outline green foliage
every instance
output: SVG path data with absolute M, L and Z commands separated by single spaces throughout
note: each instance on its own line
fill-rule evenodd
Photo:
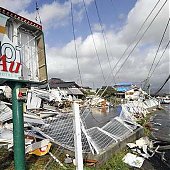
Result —
M 111 159 L 106 162 L 103 166 L 98 169 L 102 170 L 129 170 L 129 166 L 122 161 L 122 158 L 126 155 L 127 151 L 125 150 L 123 151 L 122 151 L 113 156 Z
M 101 87 L 103 88 L 99 91 L 99 95 L 103 94 L 103 96 L 103 97 L 107 99 L 112 97 L 116 95 L 115 94 L 116 90 L 114 88 L 110 87 L 108 87 L 105 91 L 105 87 Z M 99 90 L 98 88 L 97 91 Z M 103 92 L 104 92 L 105 93 L 103 93 Z
M 144 136 L 150 136 L 151 133 L 149 121 L 152 114 L 147 114 L 146 117 L 143 118 L 137 121 L 137 123 L 141 125 L 142 127 L 143 125 L 144 131 Z

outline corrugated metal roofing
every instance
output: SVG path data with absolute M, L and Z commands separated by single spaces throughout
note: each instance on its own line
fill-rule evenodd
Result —
M 77 88 L 68 88 L 67 92 L 69 93 L 67 94 L 74 95 L 85 95 Z
M 57 87 L 62 88 L 70 88 L 75 87 L 79 88 L 79 86 L 74 82 L 52 82 L 54 81 L 50 82 L 49 83 L 50 88 L 59 88 Z

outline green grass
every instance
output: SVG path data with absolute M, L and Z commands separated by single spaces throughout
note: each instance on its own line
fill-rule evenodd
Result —
M 151 133 L 151 131 L 150 127 L 151 129 L 149 121 L 153 113 L 150 113 L 146 115 L 147 116 L 137 121 L 137 123 L 141 125 L 144 129 L 144 136 L 148 136 L 149 137 Z
M 13 163 L 14 165 L 13 158 L 13 152 L 9 152 L 6 148 L 2 147 L 1 149 L 0 147 L 0 169 L 6 170 L 4 169 L 13 170 L 14 168 Z
M 122 160 L 122 159 L 125 155 L 127 152 L 127 150 L 123 150 L 118 153 L 110 158 L 107 162 L 99 167 L 89 167 L 85 166 L 84 169 L 85 170 L 129 170 L 129 168 Z M 43 170 L 43 169 L 51 157 L 48 154 L 40 157 L 33 155 L 27 155 L 26 158 L 26 170 Z M 0 169 L 7 170 L 12 170 L 14 169 L 13 154 L 12 152 L 8 152 L 8 150 L 3 148 L 1 148 L 0 151 Z M 65 170 L 64 168 L 60 166 L 52 159 L 52 161 L 49 165 L 47 169 L 48 170 Z M 66 164 L 64 165 L 67 169 L 68 170 L 75 170 L 75 166 L 72 164 L 70 165 Z M 60 155 L 60 160 L 63 162 L 65 155 Z M 54 147 L 52 150 L 53 154 L 54 152 Z
M 126 154 L 128 152 L 127 150 L 123 150 L 116 154 L 103 165 L 98 169 L 103 170 L 129 170 L 129 166 L 122 161 L 122 159 Z

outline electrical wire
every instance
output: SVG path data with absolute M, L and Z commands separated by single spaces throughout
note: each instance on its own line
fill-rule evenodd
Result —
M 107 42 L 106 44 L 107 38 L 103 27 L 103 23 L 101 18 L 100 15 L 98 7 L 96 0 L 94 0 L 94 2 L 97 14 L 99 21 L 99 22 L 101 29 L 102 35 L 103 37 L 105 50 L 107 58 L 111 72 L 111 73 L 113 77 L 113 81 L 115 82 L 114 75 L 113 76 L 113 71 L 110 60 L 108 52 L 107 45 L 106 46 Z
M 132 45 L 135 41 L 140 32 L 149 18 L 157 6 L 159 4 L 160 0 L 158 0 L 154 7 L 153 7 L 151 11 L 146 18 L 138 30 L 133 40 L 134 41 L 130 41 L 132 42 L 128 45 L 119 59 L 116 63 L 113 69 L 114 71 L 115 69 L 124 56 L 128 50 Z M 112 4 L 114 2 L 111 0 Z
M 158 11 L 155 16 L 150 23 L 140 38 L 134 46 L 127 57 L 126 58 L 123 63 L 120 67 L 118 71 L 116 72 L 115 76 L 116 78 L 116 76 L 120 71 L 128 59 L 131 55 L 133 51 L 134 51 L 136 47 L 144 36 L 145 34 L 148 30 L 158 15 L 161 11 L 163 7 L 164 7 L 168 0 L 166 0 L 159 10 Z M 105 90 L 106 91 L 108 87 L 108 85 L 103 92 L 100 97 L 104 94 Z M 109 74 L 107 78 L 111 77 L 110 76 Z
M 170 78 L 170 74 L 163 84 L 154 95 L 156 95 L 162 90 L 165 85 L 169 80 Z
M 81 87 L 83 85 L 82 80 L 82 78 L 80 68 L 79 62 L 77 49 L 76 40 L 75 31 L 74 24 L 73 9 L 72 1 L 70 0 L 71 8 L 71 19 L 72 23 L 71 21 L 72 25 L 72 30 L 74 41 L 75 55 L 78 69 L 80 81 L 81 83 Z
M 126 52 L 134 42 L 139 33 L 142 29 L 144 25 L 152 13 L 153 12 L 160 1 L 160 0 L 155 4 L 155 5 L 149 14 L 146 18 L 144 22 L 139 29 L 136 35 L 134 40 L 131 42 L 125 50 L 124 52 L 115 65 L 113 69 L 114 70 L 117 66 L 118 64 L 121 60 L 125 54 Z M 103 91 L 102 96 L 107 89 L 109 87 L 107 86 L 105 90 Z M 164 4 L 163 5 L 160 10 L 162 10 L 163 7 L 167 1 L 168 0 L 166 0 Z M 160 11 L 158 11 L 157 15 L 158 15 Z M 108 79 L 110 76 L 110 75 L 106 78 Z M 120 71 L 121 68 L 120 68 L 118 71 Z M 141 39 L 142 39 L 144 35 L 143 35 Z M 116 78 L 116 74 L 117 74 L 116 72 L 115 76 Z M 139 44 L 140 39 L 138 42 Z M 129 54 L 128 59 L 130 56 Z M 150 26 L 152 24 L 151 22 Z M 147 30 L 144 32 L 145 33 Z M 124 63 L 122 64 L 124 65 Z M 124 66 L 121 66 L 122 67 Z
M 104 73 L 101 63 L 97 49 L 95 41 L 94 36 L 90 22 L 90 18 L 89 18 L 86 5 L 84 0 L 83 0 L 83 4 L 85 11 L 88 23 L 91 34 L 94 47 L 95 51 L 99 64 L 103 79 L 105 84 L 107 84 L 106 81 L 104 74 Z
M 164 30 L 164 31 L 159 44 L 155 55 L 152 63 L 148 73 L 147 78 L 148 79 L 154 64 L 158 53 L 161 46 L 163 40 L 165 36 L 165 34 L 167 30 L 170 20 L 170 18 L 169 18 Z
M 170 42 L 169 40 L 163 52 L 162 53 L 162 54 L 154 68 L 152 72 L 149 77 L 149 80 L 151 78 L 153 74 L 160 62 L 164 54 L 170 43 Z
M 153 18 L 151 22 L 145 31 L 137 42 L 135 46 L 133 48 L 128 56 L 124 62 L 121 66 L 120 68 L 115 75 L 118 74 L 118 73 L 121 69 L 127 60 L 130 56 L 131 54 L 134 50 L 140 41 L 143 37 L 144 35 L 152 24 L 153 22 L 156 18 L 164 6 L 167 2 L 167 0 L 166 0 L 159 10 L 156 14 L 154 18 Z M 99 97 L 103 96 L 104 92 L 107 90 L 108 86 L 107 85 L 103 92 Z M 97 96 L 99 92 L 102 88 L 102 86 L 97 92 L 93 98 L 93 99 Z M 106 79 L 107 81 L 109 79 L 110 75 L 108 75 Z M 157 4 L 156 4 L 152 10 L 154 10 L 155 9 Z M 86 110 L 87 109 L 85 109 L 83 113 L 82 113 L 83 115 Z M 86 108 L 90 106 L 89 104 Z M 88 116 L 87 114 L 85 118 Z M 151 15 L 147 15 L 149 16 Z M 146 17 L 148 18 L 150 17 Z
M 129 58 L 137 46 L 144 36 L 145 34 L 148 30 L 158 15 L 161 11 L 163 7 L 164 7 L 168 0 L 166 0 L 159 10 L 156 14 L 155 16 L 150 23 L 143 33 L 139 40 L 137 42 L 132 49 L 129 54 L 121 65 L 117 72 L 116 71 L 115 78 L 116 76 L 120 71 L 123 67 L 126 62 Z

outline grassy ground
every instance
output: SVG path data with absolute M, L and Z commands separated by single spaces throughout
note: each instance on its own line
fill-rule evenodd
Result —
M 93 167 L 89 167 L 85 166 L 84 169 L 87 170 L 97 170 L 95 169 L 102 170 L 127 170 L 131 169 L 122 161 L 122 159 L 127 152 L 127 150 L 124 150 L 118 153 L 109 160 L 103 165 L 99 168 Z M 29 170 L 43 170 L 46 164 L 47 164 L 51 157 L 47 154 L 47 155 L 40 157 L 33 155 L 27 155 L 26 158 L 26 169 Z M 13 156 L 13 152 L 9 152 L 7 149 L 3 148 L 1 148 L 0 151 L 0 169 L 7 170 L 13 170 L 14 168 Z M 60 166 L 52 159 L 52 160 L 49 165 L 48 164 L 47 170 L 63 170 L 65 169 Z M 75 169 L 74 165 L 67 165 L 65 164 L 66 169 L 71 170 L 75 170 Z M 62 162 L 64 159 L 64 155 L 62 156 L 61 154 L 60 159 Z
M 126 154 L 128 151 L 126 150 L 122 150 L 122 151 L 118 153 L 115 155 L 102 166 L 98 169 L 103 170 L 128 170 L 130 169 L 128 165 L 123 162 L 122 159 Z
M 144 136 L 148 136 L 149 137 L 151 133 L 151 126 L 149 122 L 149 121 L 151 117 L 154 113 L 155 112 L 152 112 L 148 114 L 147 113 L 146 117 L 143 118 L 136 122 L 139 124 L 144 128 Z
M 13 165 L 13 160 L 12 162 L 13 158 L 13 152 L 9 152 L 8 150 L 4 148 L 0 148 L 0 169 L 7 169 L 11 170 L 14 169 L 12 165 Z

